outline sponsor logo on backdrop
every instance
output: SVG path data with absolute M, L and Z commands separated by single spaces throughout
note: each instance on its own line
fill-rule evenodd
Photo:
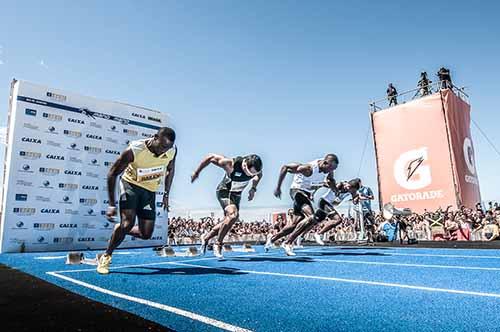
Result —
M 118 132 L 117 126 L 115 125 L 111 125 L 108 129 L 109 131 L 114 132 Z
M 141 133 L 141 136 L 146 138 L 150 138 L 154 136 L 154 134 L 145 133 Z
M 76 143 L 72 143 L 66 148 L 73 151 L 80 151 L 80 149 L 79 149 L 77 144 Z
M 93 198 L 80 198 L 79 203 L 85 206 L 93 206 L 97 204 L 97 199 Z
M 88 146 L 84 146 L 84 150 L 89 153 L 93 154 L 97 154 L 101 153 L 102 149 L 98 147 Z
M 59 209 L 51 208 L 42 208 L 40 212 L 42 214 L 60 214 L 60 210 Z
M 78 237 L 78 242 L 95 242 L 95 238 L 91 237 L 80 237 L 79 239 Z
M 108 199 L 104 199 L 106 200 L 103 200 L 103 204 L 109 204 L 109 200 Z M 118 201 L 115 201 L 115 205 L 118 204 Z
M 61 143 L 56 142 L 49 140 L 47 140 L 47 145 L 50 146 L 56 147 L 60 148 L 61 147 Z
M 99 190 L 99 187 L 94 185 L 82 185 L 81 189 L 82 188 L 84 190 L 92 190 L 96 191 Z
M 49 180 L 45 180 L 42 182 L 42 186 L 41 184 L 40 188 L 49 189 L 53 189 L 54 187 L 52 186 L 50 181 Z
M 45 237 L 43 236 L 38 236 L 36 239 L 37 242 L 33 243 L 35 245 L 44 244 L 48 244 L 48 243 Z
M 162 121 L 160 118 L 152 117 L 152 116 L 148 116 L 148 120 L 153 121 L 159 123 L 163 122 Z
M 65 214 L 70 215 L 79 215 L 79 211 L 77 210 L 69 209 L 65 209 Z
M 52 92 L 48 92 L 47 91 L 46 96 L 56 101 L 64 102 L 68 99 L 67 98 L 65 95 L 57 94 Z
M 45 175 L 52 176 L 58 175 L 60 173 L 60 169 L 54 168 L 50 168 L 40 167 L 39 170 L 39 172 Z
M 138 131 L 129 129 L 125 129 L 124 127 L 123 132 L 124 133 L 129 136 L 138 136 Z
M 90 208 L 86 210 L 84 216 L 96 216 L 96 215 L 95 211 L 91 208 Z
M 109 161 L 105 161 L 104 164 L 104 166 L 109 167 L 113 165 L 113 162 Z
M 87 229 L 96 229 L 96 225 L 95 224 L 87 223 L 82 223 L 80 228 Z
M 36 209 L 34 208 L 13 208 L 13 213 L 17 215 L 28 216 L 30 216 L 36 213 Z
M 20 151 L 19 154 L 22 158 L 30 160 L 35 160 L 41 158 L 41 153 L 37 152 L 27 151 Z
M 82 164 L 83 163 L 82 159 L 75 157 L 70 156 L 69 160 L 70 162 Z
M 42 143 L 41 139 L 30 137 L 22 137 L 21 140 L 22 142 L 38 144 L 42 144 Z
M 54 223 L 34 223 L 33 226 L 34 229 L 40 231 L 49 231 L 54 229 L 55 225 Z
M 100 164 L 98 160 L 96 159 L 91 159 L 91 161 L 89 163 L 90 166 L 100 166 Z
M 76 138 L 80 138 L 82 135 L 82 133 L 78 131 L 66 130 L 63 131 L 64 135 L 65 135 L 69 137 Z
M 65 169 L 64 174 L 68 175 L 77 176 L 81 176 L 82 174 L 82 172 L 81 171 L 73 170 L 66 170 Z
M 47 154 L 46 157 L 48 159 L 55 160 L 59 160 L 64 161 L 65 159 L 65 157 L 61 155 L 49 154 Z
M 27 229 L 27 228 L 24 222 L 20 220 L 16 222 L 15 227 L 12 227 L 12 229 L 20 230 L 24 230 Z
M 86 172 L 86 176 L 89 177 L 94 178 L 98 178 L 99 176 L 98 174 L 90 172 Z
M 110 143 L 117 144 L 118 144 L 118 140 L 113 138 L 107 137 L 106 136 L 106 141 Z
M 73 223 L 61 223 L 63 224 L 59 224 L 59 228 L 77 228 L 78 226 L 77 224 Z
M 67 121 L 71 123 L 83 125 L 85 125 L 85 121 L 83 120 L 72 118 L 68 118 Z
M 86 138 L 97 140 L 102 140 L 102 136 L 93 134 L 86 134 Z
M 24 122 L 23 127 L 31 130 L 37 130 L 37 131 L 39 130 L 39 126 L 29 123 L 25 123 Z
M 66 195 L 64 195 L 60 201 L 59 202 L 59 203 L 64 204 L 73 204 L 73 202 L 72 202 L 70 197 Z
M 26 108 L 25 111 L 25 115 L 34 116 L 36 117 L 37 113 L 37 111 L 33 109 Z
M 120 155 L 120 152 L 115 150 L 106 149 L 105 152 L 105 153 L 110 154 L 116 155 Z
M 38 194 L 35 198 L 36 201 L 45 202 L 49 202 L 51 201 L 50 197 L 43 196 L 39 195 Z
M 28 173 L 32 173 L 35 172 L 31 170 L 31 166 L 28 164 L 23 164 L 19 170 L 18 170 L 19 172 Z
M 16 185 L 21 186 L 32 187 L 33 185 L 33 183 L 28 181 L 22 180 L 16 180 Z
M 95 122 L 90 122 L 90 127 L 96 128 L 98 129 L 102 129 L 102 125 Z
M 59 183 L 58 186 L 58 188 L 66 191 L 73 191 L 78 189 L 78 184 L 72 183 Z
M 44 119 L 51 121 L 53 121 L 57 122 L 62 121 L 62 116 L 57 114 L 50 113 L 44 112 L 42 115 Z
M 28 195 L 26 194 L 16 194 L 15 196 L 15 200 L 18 201 L 27 201 L 28 197 Z
M 59 134 L 59 133 L 56 128 L 57 127 L 51 126 L 49 126 L 46 131 L 46 133 L 57 135 Z
M 417 190 L 422 189 L 428 186 L 432 183 L 431 168 L 426 162 L 428 159 L 428 151 L 427 147 L 421 147 L 423 148 L 408 151 L 400 155 L 394 165 L 394 176 L 397 183 L 403 188 L 409 190 Z M 391 196 L 391 202 L 403 202 L 421 200 L 430 200 L 444 197 L 443 190 L 433 190 L 429 191 L 424 191 L 407 193 L 395 194 Z
M 71 237 L 56 237 L 53 239 L 53 243 L 62 244 L 69 244 L 73 243 L 74 239 Z
M 470 138 L 466 137 L 464 140 L 463 146 L 463 150 L 464 160 L 470 175 L 466 174 L 465 177 L 465 181 L 472 184 L 479 185 L 478 179 L 475 176 L 476 172 L 474 152 L 472 142 Z
M 130 114 L 134 117 L 141 118 L 141 119 L 145 119 L 147 117 L 143 114 L 137 113 L 134 113 Z
M 161 208 L 163 204 L 160 200 L 160 202 L 156 202 L 156 206 L 160 208 Z
M 149 239 L 152 240 L 163 240 L 163 236 L 153 236 Z

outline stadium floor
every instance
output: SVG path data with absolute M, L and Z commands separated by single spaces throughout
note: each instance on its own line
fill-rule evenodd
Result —
M 0 254 L 0 262 L 92 299 L 132 313 L 178 331 L 213 331 L 222 329 L 232 331 L 365 331 L 369 330 L 390 331 L 452 331 L 497 330 L 500 322 L 500 250 L 485 250 L 359 247 L 308 247 L 297 251 L 297 257 L 286 257 L 280 249 L 264 254 L 262 246 L 254 253 L 229 252 L 224 260 L 216 260 L 210 252 L 204 257 L 159 257 L 151 249 L 119 250 L 113 257 L 112 273 L 106 276 L 97 275 L 94 265 L 65 266 L 65 253 Z M 89 258 L 96 252 L 87 252 Z

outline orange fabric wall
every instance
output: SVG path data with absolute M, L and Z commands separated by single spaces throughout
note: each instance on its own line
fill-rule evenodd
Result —
M 441 92 L 445 111 L 446 119 L 449 129 L 449 134 L 452 150 L 453 162 L 455 169 L 455 180 L 459 194 L 459 203 L 473 209 L 475 204 L 481 201 L 479 184 L 475 162 L 474 149 L 470 129 L 470 106 L 449 90 L 445 90 Z
M 437 209 L 439 207 L 445 208 L 449 205 L 457 206 L 449 144 L 441 98 L 439 93 L 384 110 L 372 113 L 372 122 L 373 126 L 379 177 L 380 202 L 383 204 L 391 202 L 397 207 L 406 207 L 418 212 Z

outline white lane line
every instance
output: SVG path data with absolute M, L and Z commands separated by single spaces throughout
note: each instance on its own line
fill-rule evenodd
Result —
M 62 259 L 66 258 L 66 254 L 65 256 L 44 256 L 36 257 L 33 259 L 40 260 L 51 260 Z
M 383 252 L 375 252 L 378 254 L 373 257 L 380 257 L 401 256 L 424 257 L 434 257 L 457 258 L 467 258 L 488 259 L 500 259 L 500 256 L 478 255 L 460 255 L 438 254 L 413 254 L 405 253 Z M 359 256 L 366 254 L 374 253 L 374 251 L 358 251 L 353 252 L 333 250 L 331 251 L 320 250 L 323 252 L 330 253 L 338 253 L 340 257 L 343 254 L 348 255 L 354 253 L 359 254 Z M 314 252 L 314 250 L 310 250 L 310 252 Z
M 426 291 L 433 292 L 438 292 L 456 294 L 476 296 L 500 298 L 500 294 L 496 293 L 491 293 L 471 291 L 460 290 L 419 286 L 410 285 L 394 283 L 380 282 L 363 280 L 328 277 L 305 275 L 281 273 L 249 270 L 237 270 L 236 273 L 243 273 L 274 276 L 294 278 L 321 280 L 333 281 L 347 283 L 362 284 L 378 286 L 391 287 Z M 212 267 L 194 264 L 169 262 L 172 265 L 176 265 L 200 268 L 222 270 L 234 272 L 232 269 L 220 267 Z
M 500 271 L 500 268 L 488 267 L 461 266 L 455 265 L 444 265 L 422 264 L 398 263 L 375 262 L 373 261 L 357 261 L 345 260 L 323 259 L 314 259 L 314 261 L 323 262 L 345 263 L 352 264 L 380 265 L 392 266 L 405 267 L 414 267 L 431 268 L 452 269 L 471 270 L 494 271 Z
M 96 291 L 108 295 L 145 305 L 162 310 L 175 314 L 213 326 L 227 331 L 242 332 L 250 332 L 252 331 L 211 318 L 178 308 L 155 302 L 132 296 L 116 292 L 90 284 L 67 276 L 61 275 L 55 272 L 46 272 L 50 275 Z

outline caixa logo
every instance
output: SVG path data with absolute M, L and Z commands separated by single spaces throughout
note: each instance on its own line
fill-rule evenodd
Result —
M 62 223 L 64 224 L 59 224 L 59 228 L 77 228 L 77 224 L 69 223 Z
M 79 124 L 84 125 L 85 123 L 85 121 L 79 119 L 69 118 L 66 120 L 71 123 Z
M 102 140 L 102 136 L 91 134 L 86 134 L 86 137 L 90 139 L 101 140 Z
M 99 187 L 98 186 L 90 185 L 83 185 L 82 188 L 84 190 L 99 190 Z
M 105 152 L 105 153 L 109 154 L 120 155 L 120 152 L 118 151 L 106 149 Z
M 145 115 L 137 113 L 132 113 L 132 116 L 135 117 L 143 119 L 147 118 L 146 117 Z
M 40 212 L 43 214 L 59 214 L 60 212 L 60 210 L 59 209 L 47 208 L 42 208 Z
M 402 187 L 408 190 L 414 190 L 424 188 L 432 183 L 431 170 L 430 166 L 425 164 L 428 159 L 428 147 L 421 147 L 423 148 L 408 151 L 400 155 L 394 164 L 394 176 L 397 183 Z
M 64 174 L 68 175 L 79 176 L 83 175 L 81 171 L 71 170 L 66 170 L 65 169 Z
M 163 240 L 163 236 L 153 236 L 149 239 L 152 240 Z
M 40 144 L 42 143 L 41 139 L 29 137 L 22 137 L 21 140 L 23 142 L 31 143 Z
M 64 161 L 65 159 L 65 157 L 60 155 L 48 154 L 46 156 L 47 159 L 55 160 L 59 160 Z
M 78 242 L 94 242 L 95 240 L 95 238 L 89 237 L 80 237 L 79 239 L 78 237 Z

